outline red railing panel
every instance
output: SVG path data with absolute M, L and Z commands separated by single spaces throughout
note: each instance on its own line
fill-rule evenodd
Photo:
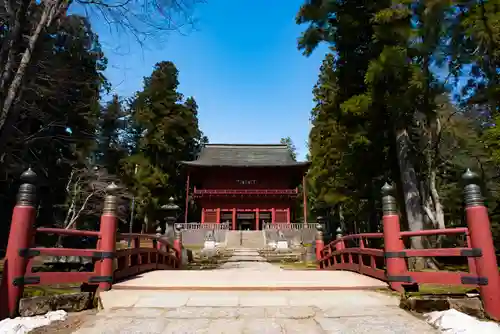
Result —
M 52 228 L 50 228 L 38 227 L 36 230 L 37 233 L 41 233 L 52 234 L 68 236 L 83 236 L 100 237 L 101 233 L 98 231 L 79 230 L 75 229 Z
M 386 250 L 366 247 L 366 241 L 370 239 L 383 238 L 383 233 L 363 233 L 343 236 L 327 244 L 321 251 L 321 257 L 318 261 L 319 269 L 330 270 L 347 270 L 377 278 L 384 281 L 388 281 L 388 277 L 385 269 L 386 257 L 397 257 L 405 259 L 415 257 L 467 257 L 469 272 L 430 271 L 418 272 L 407 270 L 398 277 L 406 284 L 430 284 L 461 285 L 473 287 L 478 287 L 474 282 L 479 282 L 482 278 L 476 276 L 475 257 L 481 256 L 481 249 L 470 248 L 470 239 L 468 228 L 460 227 L 458 228 L 400 232 L 400 238 L 419 236 L 452 235 L 466 234 L 465 247 L 424 249 L 402 249 L 398 252 L 386 253 Z M 390 280 L 394 283 L 394 276 Z M 354 243 L 354 247 L 349 245 Z
M 462 281 L 462 277 L 476 277 L 469 274 L 470 273 L 459 272 L 437 271 L 433 272 L 429 271 L 430 272 L 409 272 L 409 277 L 410 275 L 414 282 L 422 284 L 426 283 L 429 284 L 457 285 L 464 285 L 473 287 L 477 287 L 477 285 L 464 284 Z
M 33 279 L 38 279 L 38 283 L 25 283 L 25 286 L 52 285 L 57 284 L 87 283 L 92 284 L 98 284 L 96 283 L 91 283 L 90 281 L 92 277 L 97 276 L 96 272 L 38 272 L 36 273 L 31 273 L 24 276 L 24 279 L 28 282 Z

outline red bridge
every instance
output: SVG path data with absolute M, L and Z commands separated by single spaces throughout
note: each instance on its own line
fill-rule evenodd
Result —
M 393 188 L 387 184 L 382 188 L 383 204 L 383 232 L 338 236 L 332 243 L 324 244 L 321 224 L 317 226 L 316 243 L 317 271 L 297 272 L 296 279 L 287 273 L 260 276 L 261 283 L 256 285 L 247 284 L 250 276 L 248 272 L 235 279 L 235 271 L 230 271 L 234 284 L 224 281 L 225 277 L 214 285 L 198 285 L 198 289 L 215 290 L 219 289 L 248 290 L 262 289 L 301 290 L 322 290 L 376 288 L 388 285 L 392 289 L 397 291 L 427 283 L 468 286 L 479 289 L 485 311 L 493 319 L 500 320 L 500 281 L 487 210 L 483 202 L 477 176 L 469 170 L 464 174 L 467 227 L 437 230 L 401 231 Z M 181 232 L 177 227 L 173 244 L 169 243 L 159 235 L 117 233 L 117 208 L 116 185 L 108 185 L 99 231 L 50 228 L 35 228 L 36 202 L 35 173 L 29 169 L 22 176 L 23 183 L 19 190 L 17 205 L 14 209 L 0 292 L 0 302 L 2 318 L 16 316 L 20 299 L 26 286 L 48 285 L 70 283 L 85 283 L 102 291 L 133 286 L 138 290 L 143 283 L 146 290 L 156 288 L 147 283 L 147 277 L 155 277 L 156 282 L 162 281 L 164 289 L 181 290 L 195 274 L 199 281 L 205 276 L 193 271 L 189 274 L 181 268 L 183 249 Z M 79 256 L 92 258 L 94 263 L 92 272 L 33 272 L 34 257 L 47 256 Z M 414 257 L 466 257 L 468 262 L 468 272 L 427 271 L 417 272 L 408 270 L 407 259 Z M 95 249 L 46 248 L 36 247 L 34 243 L 35 236 L 40 233 L 73 236 L 95 237 L 98 241 Z M 405 249 L 405 239 L 417 236 L 462 234 L 466 242 L 465 247 L 434 249 Z M 117 240 L 132 240 L 134 246 L 130 249 L 117 249 Z M 216 280 L 215 274 L 207 272 L 207 276 Z M 383 240 L 377 244 L 376 239 Z M 146 247 L 144 241 L 150 242 Z

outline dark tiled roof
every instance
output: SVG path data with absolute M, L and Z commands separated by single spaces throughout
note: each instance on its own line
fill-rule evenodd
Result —
M 209 144 L 204 147 L 197 160 L 189 162 L 183 162 L 183 164 L 195 166 L 233 166 L 237 167 L 252 166 L 285 166 L 308 165 L 308 162 L 298 162 L 294 161 L 286 145 L 280 144 L 257 144 L 253 145 L 249 144 Z

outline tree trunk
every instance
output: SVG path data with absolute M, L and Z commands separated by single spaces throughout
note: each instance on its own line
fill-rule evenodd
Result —
M 0 65 L 3 69 L 0 81 L 0 89 L 2 93 L 2 97 L 4 97 L 6 92 L 6 86 L 10 83 L 10 79 L 19 47 L 19 44 L 22 40 L 22 31 L 26 24 L 27 18 L 27 12 L 31 2 L 31 0 L 24 0 L 20 2 L 13 20 L 11 18 L 10 23 L 11 29 L 5 38 L 0 51 Z M 9 12 L 13 10 L 13 8 L 9 8 Z M 5 13 L 9 15 L 13 13 Z
M 404 196 L 405 207 L 407 216 L 408 228 L 412 231 L 424 230 L 424 226 L 422 208 L 422 204 L 418 187 L 418 182 L 415 168 L 412 162 L 409 145 L 410 141 L 409 135 L 406 128 L 396 129 L 396 145 L 397 155 L 400 172 L 402 189 Z M 414 258 L 414 260 L 408 262 L 417 270 L 425 269 L 425 260 L 422 258 Z M 423 249 L 424 247 L 422 237 L 411 237 L 411 246 L 415 249 Z
M 69 3 L 68 1 L 46 1 L 42 3 L 44 7 L 39 20 L 36 24 L 35 28 L 28 40 L 28 45 L 25 50 L 13 79 L 8 86 L 8 88 L 3 86 L 1 87 L 4 99 L 2 102 L 0 113 L 0 133 L 1 133 L 9 116 L 13 104 L 16 100 L 27 69 L 32 61 L 32 57 L 38 43 L 38 41 L 44 29 L 50 26 L 54 20 L 58 18 L 61 14 L 65 13 L 68 7 Z M 6 83 L 3 72 L 1 81 L 4 86 Z M 6 76 L 10 76 L 10 71 L 8 71 Z M 13 64 L 5 64 L 7 65 L 12 67 Z M 17 119 L 17 115 L 14 115 L 14 119 Z
M 28 45 L 23 55 L 16 73 L 12 82 L 7 90 L 6 98 L 3 102 L 0 114 L 0 132 L 2 131 L 5 123 L 9 116 L 13 102 L 14 102 L 21 86 L 22 81 L 27 68 L 31 61 L 32 55 L 40 35 L 49 18 L 49 8 L 44 8 L 40 19 L 33 33 L 29 39 Z
M 340 226 L 342 233 L 347 233 L 347 229 L 345 223 L 343 212 L 343 209 L 342 204 L 339 204 L 339 208 L 338 210 Z
M 145 214 L 143 220 L 143 229 L 142 233 L 148 233 L 149 231 L 149 219 L 147 215 L 148 214 Z

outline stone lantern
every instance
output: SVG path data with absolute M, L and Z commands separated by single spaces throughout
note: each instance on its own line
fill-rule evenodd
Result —
M 316 221 L 316 223 L 322 226 L 324 232 L 326 229 L 326 218 L 323 216 L 317 216 Z
M 165 214 L 165 229 L 164 231 L 166 235 L 170 229 L 171 230 L 172 230 L 177 219 L 178 213 L 180 209 L 180 207 L 174 203 L 174 197 L 170 197 L 167 204 L 161 206 L 161 210 L 166 213 Z

